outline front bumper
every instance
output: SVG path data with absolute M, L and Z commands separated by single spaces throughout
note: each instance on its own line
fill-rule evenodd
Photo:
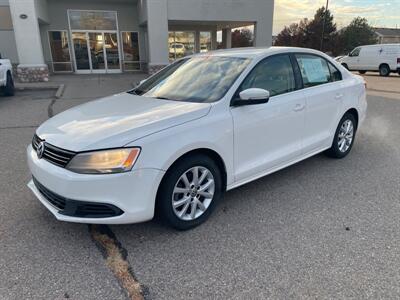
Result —
M 95 175 L 78 174 L 52 164 L 42 159 L 38 159 L 36 153 L 30 144 L 27 150 L 27 158 L 29 167 L 33 177 L 48 190 L 66 199 L 71 199 L 82 202 L 96 204 L 106 204 L 120 209 L 122 214 L 110 217 L 83 217 L 67 215 L 57 207 L 52 204 L 38 188 L 32 180 L 28 183 L 28 186 L 40 201 L 58 220 L 79 223 L 104 224 L 122 224 L 142 222 L 152 219 L 154 215 L 155 200 L 158 187 L 165 172 L 161 170 L 153 169 L 141 169 L 119 174 Z

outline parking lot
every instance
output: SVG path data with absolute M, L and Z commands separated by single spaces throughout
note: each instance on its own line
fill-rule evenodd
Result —
M 400 298 L 400 99 L 400 75 L 384 78 L 366 75 L 370 90 L 368 94 L 368 117 L 358 134 L 354 148 L 348 157 L 342 160 L 333 160 L 321 154 L 281 171 L 229 192 L 209 220 L 203 225 L 190 231 L 178 232 L 154 222 L 110 227 L 113 238 L 124 254 L 134 277 L 142 286 L 146 299 L 207 299 L 370 298 Z M 52 93 L 37 91 L 18 93 L 12 98 L 0 97 L 0 299 L 127 299 L 127 293 L 120 281 L 112 272 L 103 249 L 93 237 L 87 225 L 58 222 L 35 198 L 26 186 L 30 178 L 25 157 L 26 146 L 30 143 L 36 127 L 53 114 L 94 98 L 129 88 L 141 75 L 125 76 L 76 77 L 70 81 L 60 99 L 56 99 Z

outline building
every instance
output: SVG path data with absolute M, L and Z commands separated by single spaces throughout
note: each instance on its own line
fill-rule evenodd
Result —
M 387 44 L 400 43 L 400 29 L 394 28 L 374 28 L 374 31 L 377 37 L 378 43 L 379 44 Z
M 217 31 L 222 31 L 223 46 L 228 49 L 231 45 L 231 28 L 254 25 L 255 46 L 270 46 L 272 42 L 272 29 L 274 0 L 0 0 L 0 53 L 17 65 L 17 74 L 21 81 L 38 81 L 47 80 L 49 73 L 65 72 L 82 73 L 113 73 L 140 70 L 152 73 L 179 57 L 198 52 L 205 52 L 216 48 Z

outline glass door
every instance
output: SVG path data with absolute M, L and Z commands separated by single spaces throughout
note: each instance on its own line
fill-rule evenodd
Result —
M 88 32 L 72 32 L 72 38 L 75 57 L 75 65 L 77 73 L 112 73 L 121 72 L 120 57 L 118 37 L 117 32 L 111 32 L 92 31 Z
M 72 41 L 74 53 L 75 63 L 75 68 L 77 73 L 91 73 L 91 66 L 88 49 L 88 41 L 87 33 L 85 32 L 72 32 Z
M 106 64 L 104 50 L 104 36 L 102 32 L 90 32 L 88 33 L 89 41 L 89 47 L 90 51 L 91 65 L 92 73 L 105 73 L 106 71 Z
M 119 47 L 118 44 L 118 37 L 117 33 L 113 32 L 105 32 L 104 35 L 104 47 L 106 60 L 107 70 L 108 73 L 116 72 L 120 72 L 121 71 Z

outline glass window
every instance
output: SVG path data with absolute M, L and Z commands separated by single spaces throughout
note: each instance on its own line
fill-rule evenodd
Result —
M 49 40 L 52 59 L 53 67 L 54 72 L 68 72 L 72 71 L 72 66 L 67 31 L 49 31 Z
M 251 88 L 261 88 L 269 91 L 271 96 L 282 94 L 295 90 L 295 80 L 292 65 L 289 56 L 285 55 L 280 55 L 267 58 L 258 64 L 249 74 L 241 85 L 239 92 Z
M 124 70 L 130 71 L 133 70 L 140 70 L 140 64 L 139 45 L 138 32 L 122 32 L 123 55 L 124 65 Z
M 355 57 L 359 56 L 361 48 L 355 48 L 350 54 L 349 56 L 351 57 Z
M 326 83 L 331 82 L 331 74 L 326 60 L 318 56 L 306 54 L 296 54 L 296 58 L 300 69 L 303 80 L 304 87 L 310 87 Z
M 200 32 L 200 52 L 202 53 L 207 52 L 211 50 L 211 32 Z
M 81 11 L 70 10 L 68 13 L 70 22 L 70 26 L 72 30 L 117 30 L 117 13 L 112 11 Z
M 12 30 L 13 28 L 12 20 L 11 17 L 10 8 L 7 6 L 0 6 L 0 30 Z
M 183 61 L 179 61 L 168 67 L 145 82 L 132 92 L 146 97 L 150 97 L 180 101 L 193 102 L 213 102 L 222 98 L 249 63 L 250 59 L 229 57 L 194 57 Z
M 329 69 L 330 69 L 331 77 L 331 81 L 338 81 L 342 80 L 342 75 L 340 71 L 334 66 L 330 63 L 328 63 Z
M 195 54 L 195 32 L 174 31 L 176 32 L 169 32 L 169 37 L 168 41 L 169 45 L 169 57 L 171 61 L 185 56 Z

